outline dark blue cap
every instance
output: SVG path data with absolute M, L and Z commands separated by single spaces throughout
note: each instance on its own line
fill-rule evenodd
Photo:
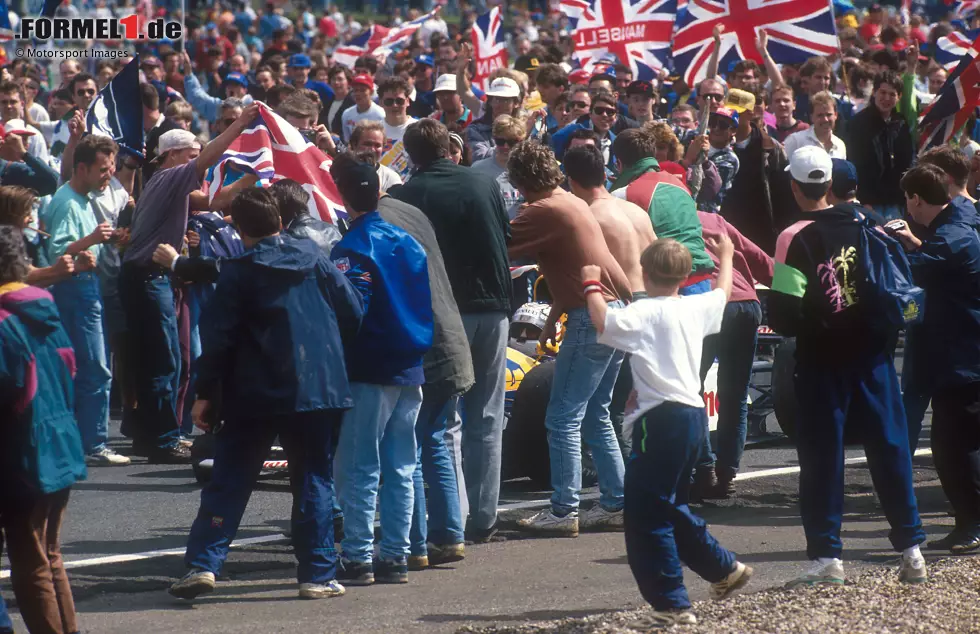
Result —
M 434 68 L 434 62 L 432 56 L 428 55 L 419 55 L 414 60 L 416 64 L 426 65 Z
M 290 56 L 288 63 L 288 67 L 293 68 L 310 68 L 312 65 L 310 57 L 302 53 L 298 53 Z
M 248 80 L 244 74 L 238 73 L 228 73 L 224 79 L 224 83 L 235 83 L 239 84 L 244 87 L 248 88 Z
M 844 159 L 833 158 L 832 161 L 833 166 L 831 178 L 832 178 L 831 190 L 838 199 L 847 199 L 853 197 L 858 187 L 858 177 L 856 168 L 854 164 Z

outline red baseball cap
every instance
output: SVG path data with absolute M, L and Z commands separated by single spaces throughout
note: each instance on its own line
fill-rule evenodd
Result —
M 366 87 L 373 91 L 374 89 L 374 83 L 373 79 L 370 75 L 366 74 L 361 74 L 354 76 L 350 83 L 353 85 L 361 85 Z

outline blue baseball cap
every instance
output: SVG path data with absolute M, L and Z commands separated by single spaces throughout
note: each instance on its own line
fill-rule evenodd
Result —
M 288 67 L 293 68 L 310 68 L 312 65 L 310 57 L 302 53 L 298 53 L 290 56 L 288 63 Z
M 832 163 L 833 167 L 831 176 L 832 180 L 831 189 L 835 196 L 840 199 L 845 200 L 854 196 L 857 190 L 858 184 L 858 177 L 856 166 L 849 161 L 843 159 L 833 158 Z
M 228 73 L 225 78 L 223 84 L 236 83 L 248 89 L 249 82 L 245 75 L 238 73 Z
M 416 64 L 426 65 L 434 68 L 434 61 L 431 55 L 419 55 L 414 60 Z

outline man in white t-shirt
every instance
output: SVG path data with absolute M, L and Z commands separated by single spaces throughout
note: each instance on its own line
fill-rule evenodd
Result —
M 380 192 L 385 193 L 390 187 L 403 183 L 400 175 L 389 167 L 380 163 L 386 143 L 383 123 L 376 121 L 361 121 L 355 128 L 351 136 L 349 145 L 351 150 L 357 154 L 366 152 L 371 153 L 377 166 L 377 171 L 380 183 Z
M 411 164 L 402 142 L 406 128 L 417 120 L 406 113 L 411 102 L 409 98 L 410 89 L 406 81 L 400 77 L 391 77 L 381 84 L 378 91 L 380 101 L 385 113 L 383 124 L 386 142 L 381 164 L 388 166 L 404 178 L 411 172 Z
M 821 147 L 833 158 L 847 160 L 847 153 L 845 143 L 833 133 L 838 116 L 836 99 L 830 92 L 824 91 L 816 94 L 810 98 L 812 111 L 810 128 L 792 134 L 785 139 L 784 148 L 787 159 L 791 159 L 796 150 L 802 147 L 811 146 Z
M 344 140 L 348 142 L 357 123 L 364 120 L 381 121 L 385 119 L 386 111 L 373 102 L 371 98 L 374 91 L 374 83 L 372 77 L 366 74 L 359 74 L 351 80 L 351 89 L 354 96 L 355 104 L 343 112 L 342 117 L 343 132 Z
M 734 245 L 726 235 L 718 241 L 706 241 L 721 261 L 715 290 L 698 295 L 679 297 L 679 288 L 691 271 L 691 255 L 687 248 L 673 239 L 658 239 L 640 255 L 647 297 L 622 308 L 609 308 L 604 300 L 600 268 L 591 264 L 581 268 L 588 311 L 597 332 L 597 342 L 632 354 L 630 361 L 639 408 L 628 415 L 623 432 L 632 436 L 633 457 L 626 471 L 624 521 L 628 563 L 644 598 L 652 605 L 657 622 L 663 625 L 697 623 L 683 581 L 682 561 L 711 583 L 710 595 L 721 600 L 747 584 L 753 572 L 711 536 L 703 520 L 692 513 L 687 503 L 690 475 L 698 461 L 707 424 L 699 374 L 704 336 L 719 332 L 732 285 Z

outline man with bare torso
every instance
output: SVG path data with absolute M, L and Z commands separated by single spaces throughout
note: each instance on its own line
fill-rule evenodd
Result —
M 640 255 L 656 238 L 649 216 L 637 205 L 614 197 L 606 191 L 604 163 L 600 152 L 594 146 L 584 145 L 569 150 L 564 157 L 564 166 L 572 193 L 587 203 L 599 224 L 608 248 L 627 276 L 635 299 L 645 296 L 640 260 Z

